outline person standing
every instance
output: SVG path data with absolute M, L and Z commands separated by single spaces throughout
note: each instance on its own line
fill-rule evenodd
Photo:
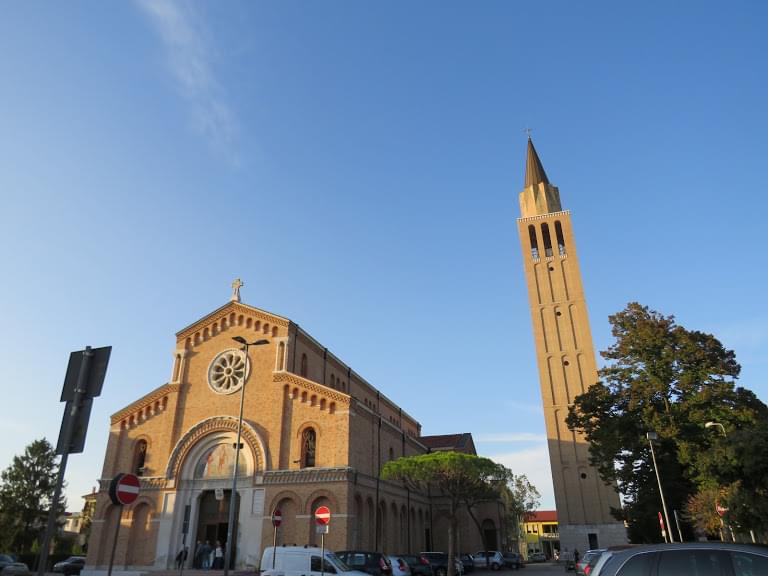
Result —
M 224 554 L 221 542 L 217 540 L 216 543 L 216 547 L 214 551 L 214 561 L 213 568 L 218 570 L 223 569 L 224 565 Z
M 207 539 L 203 545 L 202 545 L 200 553 L 201 559 L 201 568 L 205 570 L 210 569 L 211 565 L 211 559 L 212 549 L 208 540 Z

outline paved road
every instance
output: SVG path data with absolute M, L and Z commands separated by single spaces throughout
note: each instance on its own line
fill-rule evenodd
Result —
M 573 576 L 573 571 L 566 572 L 563 564 L 551 563 L 531 563 L 519 571 L 511 570 L 502 570 L 497 572 L 482 570 L 476 570 L 467 576 L 558 576 L 563 576 L 567 574 Z

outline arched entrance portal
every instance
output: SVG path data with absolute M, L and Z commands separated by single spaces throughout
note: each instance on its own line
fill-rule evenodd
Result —
M 213 550 L 219 545 L 225 551 L 228 532 L 228 525 L 231 496 L 231 490 L 204 490 L 200 497 L 196 541 L 207 542 Z M 237 556 L 236 545 L 238 541 L 237 529 L 238 525 L 239 497 L 236 498 L 235 515 L 233 530 L 233 548 L 230 568 L 234 568 L 234 560 Z M 224 567 L 214 566 L 212 557 L 209 566 L 216 568 Z

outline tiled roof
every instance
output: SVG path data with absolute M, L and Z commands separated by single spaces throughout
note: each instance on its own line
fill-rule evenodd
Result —
M 557 514 L 557 510 L 545 510 L 543 511 L 536 511 L 531 513 L 527 515 L 525 521 L 528 522 L 558 522 Z

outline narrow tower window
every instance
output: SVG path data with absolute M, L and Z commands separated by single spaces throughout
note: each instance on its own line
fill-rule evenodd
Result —
M 539 253 L 537 237 L 535 228 L 533 225 L 529 225 L 528 230 L 529 230 L 529 234 L 531 250 L 532 258 L 537 260 L 539 257 Z
M 315 467 L 316 442 L 316 434 L 313 428 L 307 428 L 302 434 L 302 458 L 301 456 L 302 467 Z
M 564 256 L 566 252 L 565 244 L 561 224 L 559 220 L 555 221 L 555 226 L 556 238 L 558 247 L 559 255 Z
M 142 439 L 138 441 L 135 448 L 133 473 L 137 476 L 143 476 L 145 471 L 145 465 L 147 449 L 147 441 Z
M 300 376 L 304 377 L 305 378 L 307 377 L 308 369 L 308 363 L 307 356 L 306 354 L 302 354 L 301 358 L 300 371 Z
M 545 255 L 545 257 L 551 257 L 553 254 L 552 250 L 552 246 L 550 234 L 549 227 L 547 223 L 542 223 L 542 233 Z

